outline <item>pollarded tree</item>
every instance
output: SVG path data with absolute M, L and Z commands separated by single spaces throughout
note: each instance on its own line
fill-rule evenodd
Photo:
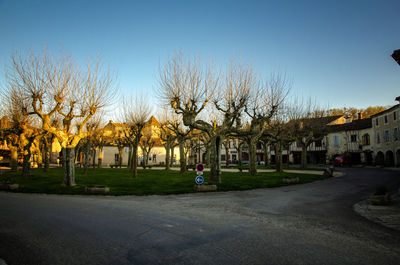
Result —
M 297 142 L 298 145 L 300 145 L 302 150 L 301 155 L 301 168 L 305 169 L 307 166 L 307 150 L 310 145 L 314 142 L 322 140 L 328 132 L 327 119 L 323 116 L 325 111 L 320 111 L 313 102 L 309 99 L 305 104 L 304 102 L 295 100 L 294 102 L 290 104 L 289 111 L 290 115 L 289 130 L 292 134 L 293 140 Z
M 275 148 L 275 152 L 276 172 L 283 172 L 282 157 L 282 149 L 290 139 L 292 137 L 292 133 L 288 124 L 288 114 L 289 114 L 287 105 L 281 105 L 278 109 L 272 120 L 268 122 L 267 127 L 264 133 L 263 138 L 268 138 Z
M 252 96 L 245 108 L 245 113 L 250 117 L 250 121 L 249 125 L 238 131 L 238 135 L 243 137 L 247 142 L 249 150 L 249 175 L 257 175 L 256 156 L 256 148 L 259 141 L 266 128 L 267 124 L 275 114 L 280 106 L 283 102 L 289 90 L 290 85 L 287 80 L 286 77 L 280 74 L 272 74 L 270 79 L 264 84 L 256 86 L 256 88 L 252 90 Z
M 201 64 L 196 60 L 193 62 L 185 59 L 181 54 L 168 61 L 160 71 L 160 88 L 163 99 L 168 102 L 177 114 L 181 115 L 184 125 L 188 126 L 192 129 L 197 129 L 206 133 L 210 139 L 210 183 L 221 183 L 220 175 L 221 171 L 220 155 L 221 145 L 225 137 L 232 133 L 236 118 L 240 115 L 244 108 L 249 96 L 249 92 L 254 79 L 252 70 L 248 67 L 232 64 L 228 70 L 223 83 L 219 77 L 211 67 L 203 71 Z M 205 109 L 209 102 L 213 102 L 212 107 L 216 109 L 220 115 L 220 120 L 209 120 L 199 118 L 199 114 Z
M 182 121 L 179 117 L 175 116 L 172 116 L 172 119 L 169 120 L 169 126 L 171 130 L 174 134 L 179 147 L 180 161 L 180 173 L 184 173 L 187 171 L 186 162 L 185 145 L 186 141 L 190 138 L 190 134 L 191 130 L 189 128 L 185 128 Z
M 30 162 L 32 154 L 31 150 L 38 146 L 38 140 L 42 135 L 41 130 L 33 126 L 35 121 L 25 113 L 21 112 L 24 105 L 24 99 L 14 87 L 9 86 L 3 91 L 3 99 L 5 99 L 3 106 L 7 116 L 11 119 L 12 127 L 2 130 L 2 134 L 6 140 L 11 151 L 11 166 L 12 170 L 17 170 L 17 166 L 18 150 L 22 153 L 23 157 L 22 170 L 22 176 L 30 176 Z
M 72 61 L 70 57 L 61 55 L 57 57 L 43 51 L 42 55 L 32 52 L 24 54 L 13 54 L 7 77 L 9 85 L 16 88 L 21 96 L 28 101 L 22 110 L 24 113 L 35 115 L 41 119 L 42 129 L 55 135 L 63 150 L 64 184 L 68 186 L 75 186 L 75 179 L 74 150 L 81 139 L 88 135 L 83 129 L 85 125 L 95 113 L 109 104 L 115 94 L 112 75 L 108 72 L 102 70 L 102 63 L 98 60 L 94 63 L 88 62 L 86 69 L 81 69 Z M 62 127 L 58 128 L 52 125 L 51 121 L 54 116 L 60 117 L 62 121 Z M 75 126 L 76 120 L 79 126 Z
M 143 164 L 142 165 L 144 169 L 146 168 L 149 160 L 149 156 L 152 148 L 153 148 L 155 144 L 155 140 L 152 134 L 151 130 L 144 132 L 142 137 L 139 143 L 139 145 L 142 151 L 143 160 L 142 162 Z
M 135 100 L 131 99 L 129 103 L 124 100 L 122 117 L 124 125 L 123 130 L 124 135 L 127 142 L 132 150 L 131 155 L 130 170 L 131 168 L 133 178 L 137 177 L 138 151 L 139 144 L 142 137 L 145 126 L 150 117 L 151 113 L 151 109 L 149 105 L 145 102 L 144 98 L 136 96 Z
M 163 118 L 165 119 L 160 119 L 160 124 L 159 137 L 161 141 L 164 146 L 166 152 L 165 159 L 165 169 L 169 171 L 171 162 L 169 162 L 173 159 L 171 157 L 172 155 L 172 151 L 176 141 L 176 137 L 173 132 L 167 117 Z

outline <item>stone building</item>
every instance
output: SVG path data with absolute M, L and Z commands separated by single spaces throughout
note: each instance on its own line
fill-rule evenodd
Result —
M 372 124 L 375 137 L 373 143 L 373 149 L 375 157 L 375 162 L 377 165 L 392 166 L 400 166 L 400 134 L 399 130 L 400 126 L 400 103 L 388 109 L 372 116 Z M 400 102 L 400 96 L 395 99 Z

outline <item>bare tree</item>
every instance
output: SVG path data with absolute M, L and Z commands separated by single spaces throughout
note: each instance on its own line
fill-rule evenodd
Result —
M 204 71 L 198 60 L 191 61 L 185 58 L 181 55 L 177 55 L 168 61 L 160 71 L 160 85 L 162 97 L 170 104 L 177 114 L 181 115 L 184 125 L 200 130 L 206 133 L 210 139 L 210 183 L 221 183 L 220 175 L 221 171 L 220 154 L 221 145 L 225 137 L 231 133 L 236 119 L 243 110 L 249 96 L 249 92 L 253 79 L 253 74 L 251 68 L 240 65 L 232 64 L 228 70 L 222 86 L 219 77 L 214 70 L 209 67 Z M 209 102 L 213 102 L 213 106 L 221 115 L 221 121 L 214 120 L 210 121 L 199 118 L 199 114 L 205 109 Z
M 292 134 L 288 125 L 289 115 L 288 104 L 281 104 L 278 109 L 277 112 L 268 124 L 266 129 L 263 138 L 268 138 L 275 148 L 276 172 L 283 172 L 282 157 L 282 151 L 285 146 L 287 142 L 291 140 Z
M 290 110 L 290 120 L 289 124 L 290 128 L 289 130 L 292 134 L 295 141 L 300 145 L 302 150 L 301 155 L 301 168 L 305 169 L 307 166 L 307 150 L 310 145 L 314 142 L 322 140 L 327 133 L 327 126 L 324 116 L 325 111 L 320 111 L 314 102 L 310 99 L 306 102 L 297 100 L 295 99 L 290 105 L 289 112 Z
M 24 100 L 19 93 L 14 87 L 10 86 L 3 91 L 3 97 L 5 101 L 3 106 L 7 116 L 11 119 L 12 127 L 2 130 L 2 135 L 8 142 L 11 153 L 11 166 L 12 170 L 17 170 L 17 166 L 18 150 L 22 153 L 23 157 L 22 170 L 22 176 L 30 176 L 30 162 L 32 154 L 31 150 L 38 146 L 39 142 L 38 141 L 42 134 L 40 130 L 34 126 L 35 121 L 25 113 L 21 112 L 24 105 Z M 39 151 L 37 147 L 35 151 Z
M 159 137 L 161 140 L 164 146 L 166 154 L 165 157 L 165 169 L 168 170 L 170 169 L 170 165 L 172 149 L 176 140 L 176 137 L 171 129 L 170 124 L 170 122 L 166 119 L 162 120 L 161 119 L 160 126 Z
M 185 173 L 187 170 L 186 159 L 185 148 L 185 144 L 188 139 L 189 139 L 191 130 L 187 128 L 184 126 L 182 121 L 179 117 L 175 116 L 173 116 L 169 123 L 171 131 L 173 132 L 176 138 L 176 140 L 179 146 L 180 158 L 180 173 Z
M 233 141 L 233 146 L 235 149 L 238 155 L 238 164 L 241 170 L 242 162 L 243 145 L 246 143 L 239 137 L 235 137 L 235 139 Z
M 55 135 L 58 141 L 63 148 L 64 184 L 68 186 L 75 186 L 74 150 L 81 139 L 87 136 L 87 132 L 83 131 L 84 126 L 92 117 L 95 113 L 109 104 L 115 94 L 115 88 L 113 85 L 113 78 L 110 72 L 103 71 L 100 59 L 93 63 L 89 61 L 85 70 L 79 69 L 77 65 L 73 63 L 70 57 L 61 55 L 57 57 L 43 51 L 42 54 L 36 54 L 32 52 L 24 54 L 13 54 L 11 58 L 11 63 L 8 74 L 8 81 L 9 85 L 16 88 L 27 104 L 23 107 L 22 111 L 27 114 L 34 114 L 40 118 L 42 125 L 42 129 Z M 51 125 L 51 119 L 55 116 L 60 116 L 62 120 L 62 128 L 60 129 Z M 79 126 L 74 127 L 74 121 L 78 121 Z
M 138 151 L 139 144 L 142 136 L 144 128 L 151 115 L 151 108 L 146 102 L 143 97 L 136 96 L 134 100 L 131 98 L 130 102 L 124 101 L 122 117 L 125 125 L 123 129 L 125 139 L 132 149 L 131 157 L 130 170 L 131 168 L 133 178 L 137 177 Z
M 155 140 L 153 136 L 151 131 L 146 131 L 148 132 L 144 132 L 142 137 L 139 143 L 139 145 L 142 151 L 143 160 L 142 162 L 143 164 L 142 165 L 144 169 L 147 167 L 151 150 L 154 146 L 155 144 Z

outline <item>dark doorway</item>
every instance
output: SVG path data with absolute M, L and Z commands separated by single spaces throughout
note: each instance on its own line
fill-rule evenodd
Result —
M 384 166 L 384 156 L 383 152 L 379 151 L 376 156 L 375 159 L 375 164 L 379 166 Z
M 385 166 L 389 167 L 393 167 L 394 165 L 394 156 L 393 152 L 389 150 L 389 151 L 386 152 L 385 162 Z

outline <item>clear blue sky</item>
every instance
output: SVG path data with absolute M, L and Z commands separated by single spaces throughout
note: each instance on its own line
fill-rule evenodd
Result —
M 0 64 L 5 65 L 14 49 L 40 49 L 45 45 L 56 52 L 61 47 L 75 58 L 85 60 L 90 53 L 93 57 L 100 53 L 106 63 L 118 73 L 121 90 L 126 93 L 138 91 L 153 91 L 156 85 L 159 62 L 164 62 L 168 56 L 181 49 L 188 55 L 202 55 L 204 61 L 211 59 L 220 64 L 225 64 L 233 55 L 253 65 L 257 72 L 267 77 L 273 69 L 283 69 L 293 81 L 293 94 L 314 97 L 319 104 L 331 107 L 366 107 L 372 105 L 393 105 L 395 96 L 400 96 L 400 68 L 390 56 L 393 50 L 400 49 L 400 1 L 379 0 L 293 1 L 189 1 L 90 1 L 0 0 Z M 5 76 L 1 66 L 0 81 Z

